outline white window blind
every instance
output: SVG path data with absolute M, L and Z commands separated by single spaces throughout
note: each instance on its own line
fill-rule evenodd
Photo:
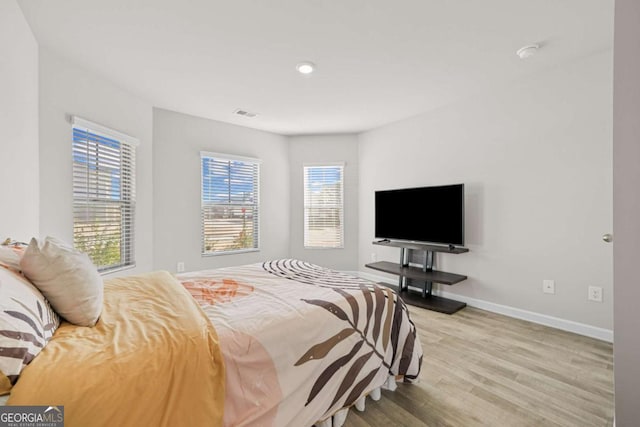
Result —
M 75 248 L 88 254 L 101 272 L 135 265 L 134 248 L 135 188 L 135 151 L 136 139 L 82 119 L 73 117 L 73 192 L 74 244 Z
M 202 227 L 202 255 L 210 255 L 257 250 L 259 246 L 259 180 L 260 160 L 222 154 L 202 152 L 201 157 L 201 205 Z
M 343 205 L 343 165 L 316 165 L 312 166 L 304 166 L 304 247 L 309 248 L 342 248 L 344 236 Z

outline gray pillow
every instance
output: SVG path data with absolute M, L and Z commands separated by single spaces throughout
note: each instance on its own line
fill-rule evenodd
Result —
M 62 317 L 69 322 L 81 326 L 94 326 L 98 320 L 103 308 L 103 280 L 96 267 L 86 253 L 78 251 L 58 239 L 48 236 L 42 241 L 32 238 L 20 262 L 20 266 L 24 275 L 36 286 L 49 302 L 54 310 Z

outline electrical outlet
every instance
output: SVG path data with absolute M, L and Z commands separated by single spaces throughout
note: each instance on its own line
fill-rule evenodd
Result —
M 543 288 L 542 286 L 543 293 L 554 294 L 555 294 L 555 281 L 546 279 L 544 280 L 543 281 Z
M 371 253 L 371 262 L 376 262 L 377 260 L 377 254 L 374 252 L 375 253 Z
M 602 287 L 593 286 L 589 286 L 588 291 L 588 300 L 598 302 L 602 302 L 603 300 L 603 291 Z
M 176 268 L 178 273 L 186 271 L 185 270 L 185 263 L 183 262 L 178 262 L 177 264 L 177 268 Z

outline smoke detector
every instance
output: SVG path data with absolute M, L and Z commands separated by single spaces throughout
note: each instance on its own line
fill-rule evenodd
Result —
M 237 109 L 232 113 L 242 116 L 252 118 L 257 116 L 257 113 L 253 113 L 242 109 Z
M 516 53 L 520 59 L 524 59 L 528 58 L 532 56 L 537 52 L 540 47 L 540 46 L 536 44 L 531 44 L 533 45 L 529 45 L 519 48 Z

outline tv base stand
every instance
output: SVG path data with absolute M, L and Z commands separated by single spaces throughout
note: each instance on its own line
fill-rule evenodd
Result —
M 383 284 L 394 288 L 406 303 L 412 305 L 448 314 L 452 314 L 465 307 L 466 303 L 433 295 L 433 284 L 438 283 L 448 285 L 452 285 L 467 279 L 467 276 L 434 270 L 435 253 L 438 252 L 458 254 L 468 252 L 467 248 L 449 246 L 449 247 L 404 242 L 388 241 L 374 241 L 373 244 L 400 248 L 400 260 L 398 264 L 384 261 L 367 264 L 364 266 L 380 271 L 398 275 L 398 286 Z M 410 266 L 410 251 L 422 252 L 422 262 L 421 267 Z M 421 292 L 415 292 L 409 288 L 409 280 L 422 283 Z

